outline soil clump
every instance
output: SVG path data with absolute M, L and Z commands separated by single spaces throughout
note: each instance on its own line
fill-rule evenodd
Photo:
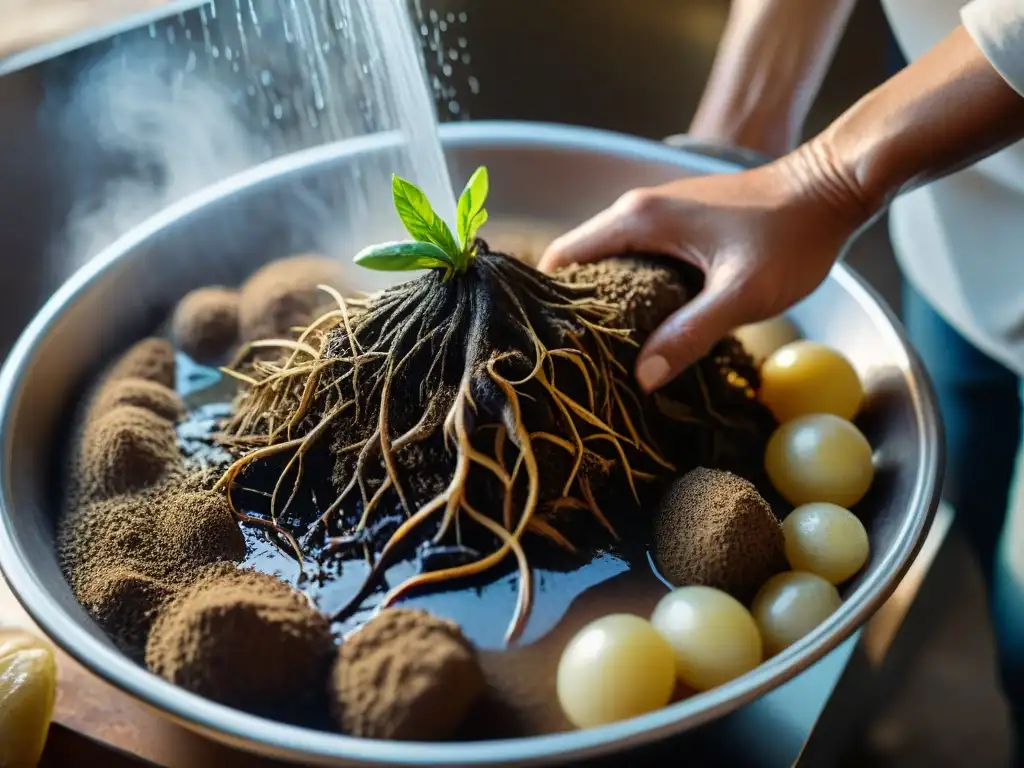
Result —
M 242 342 L 273 338 L 292 338 L 292 328 L 305 326 L 326 308 L 332 306 L 332 298 L 316 286 L 321 283 L 342 291 L 343 274 L 341 265 L 336 259 L 314 254 L 301 254 L 270 262 L 253 274 L 241 287 L 238 308 L 238 327 Z
M 209 490 L 210 478 L 203 473 L 186 474 L 179 468 L 157 485 L 135 493 L 93 500 L 81 495 L 64 516 L 58 531 L 58 548 L 65 573 L 78 599 L 128 654 L 140 657 L 151 622 L 157 611 L 175 592 L 192 582 L 205 566 L 224 561 L 241 561 L 246 551 L 244 538 L 223 495 Z
M 618 308 L 618 313 L 613 322 L 615 327 L 632 329 L 641 337 L 646 337 L 675 311 L 684 305 L 699 289 L 699 277 L 689 270 L 662 259 L 640 259 L 623 257 L 585 264 L 572 264 L 558 271 L 557 276 L 568 283 L 593 285 L 597 296 Z
M 385 610 L 345 640 L 339 649 L 331 677 L 332 711 L 341 731 L 356 737 L 411 740 L 444 740 L 453 736 L 484 690 L 484 679 L 475 651 L 456 624 L 438 618 L 425 611 L 394 608 Z
M 160 614 L 152 629 L 146 649 L 146 661 L 152 672 L 188 690 L 221 703 L 261 715 L 293 720 L 310 707 L 323 707 L 323 693 L 334 648 L 328 622 L 302 594 L 273 576 L 224 564 L 212 568 L 193 585 L 180 593 Z
M 97 392 L 89 412 L 89 419 L 95 419 L 121 406 L 132 406 L 145 409 L 172 423 L 176 422 L 185 415 L 186 409 L 181 397 L 173 390 L 159 383 L 142 378 L 130 377 L 111 380 Z
M 211 286 L 194 290 L 181 299 L 176 308 L 171 320 L 171 333 L 179 348 L 200 364 L 210 364 L 223 358 L 238 341 L 240 296 L 238 291 L 218 286 Z
M 782 528 L 771 508 L 752 483 L 732 473 L 698 467 L 673 482 L 659 504 L 654 518 L 652 549 L 655 562 L 663 576 L 676 586 L 700 585 L 721 589 L 746 603 L 771 576 L 787 569 Z
M 133 405 L 119 405 L 87 423 L 83 433 L 80 457 L 81 487 L 88 497 L 101 499 L 143 489 L 159 482 L 168 472 L 181 465 L 182 461 L 178 448 L 174 426 L 168 420 L 145 408 Z
M 175 376 L 176 370 L 175 351 L 170 341 L 159 337 L 148 337 L 136 343 L 111 367 L 104 379 L 106 383 L 125 378 L 140 378 L 155 382 L 171 389 L 175 389 Z

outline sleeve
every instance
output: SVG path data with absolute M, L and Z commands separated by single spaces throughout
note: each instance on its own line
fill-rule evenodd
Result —
M 972 0 L 960 10 L 963 25 L 989 61 L 1005 80 L 1024 97 L 1024 0 Z

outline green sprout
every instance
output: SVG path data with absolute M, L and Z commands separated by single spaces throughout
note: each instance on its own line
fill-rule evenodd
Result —
M 489 186 L 486 167 L 481 166 L 470 177 L 458 201 L 457 212 L 458 240 L 452 233 L 448 225 L 434 210 L 423 191 L 410 182 L 393 174 L 392 189 L 395 207 L 402 222 L 413 240 L 383 243 L 364 248 L 354 258 L 355 263 L 366 268 L 384 271 L 407 271 L 425 269 L 444 269 L 446 279 L 465 271 L 476 257 L 475 235 L 489 217 L 484 206 Z

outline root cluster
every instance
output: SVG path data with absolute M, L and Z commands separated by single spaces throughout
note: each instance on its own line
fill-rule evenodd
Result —
M 638 341 L 622 319 L 622 307 L 602 299 L 596 284 L 555 280 L 481 244 L 474 268 L 446 282 L 436 271 L 371 297 L 348 301 L 326 285 L 337 304 L 291 338 L 250 343 L 228 371 L 247 386 L 221 439 L 241 454 L 219 481 L 238 517 L 263 526 L 301 562 L 314 544 L 327 553 L 360 548 L 373 564 L 367 583 L 340 613 L 356 608 L 379 583 L 385 569 L 414 541 L 455 548 L 464 560 L 447 568 L 423 571 L 392 589 L 381 604 L 389 605 L 410 590 L 483 573 L 513 555 L 519 567 L 519 598 L 507 633 L 510 641 L 522 631 L 532 602 L 531 572 L 522 541 L 531 532 L 571 552 L 578 548 L 571 535 L 576 509 L 590 516 L 615 539 L 618 532 L 601 505 L 617 487 L 639 502 L 638 484 L 671 474 L 675 468 L 647 427 L 652 417 L 689 429 L 722 430 L 707 381 L 682 383 L 682 394 L 702 391 L 703 405 L 640 397 L 630 372 Z M 709 366 L 726 386 L 729 397 L 745 398 L 743 375 L 711 359 Z M 295 511 L 305 494 L 311 494 L 319 513 L 304 521 Z M 252 512 L 256 498 L 265 500 L 263 513 Z M 274 479 L 262 491 L 256 487 L 268 474 Z M 268 348 L 282 351 L 276 358 L 265 354 Z M 757 430 L 755 418 L 743 428 Z

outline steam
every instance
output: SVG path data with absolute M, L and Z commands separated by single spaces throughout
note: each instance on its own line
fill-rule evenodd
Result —
M 47 94 L 49 111 L 56 116 L 57 141 L 67 155 L 72 206 L 60 246 L 59 263 L 63 270 L 76 268 L 135 225 L 187 195 L 266 159 L 270 154 L 233 109 L 229 90 L 190 71 L 172 50 L 150 43 L 118 47 L 78 72 L 66 94 L 57 89 Z

